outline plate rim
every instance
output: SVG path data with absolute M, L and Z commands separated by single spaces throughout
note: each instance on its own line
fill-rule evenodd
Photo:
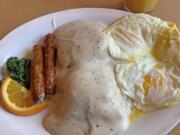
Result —
M 129 14 L 132 12 L 130 12 L 118 9 L 106 8 L 97 8 L 89 7 L 87 8 L 75 8 L 63 10 L 58 11 L 47 14 L 40 16 L 34 18 L 28 21 L 26 21 L 23 23 L 14 28 L 5 34 L 0 40 L 0 44 L 1 46 L 1 42 L 5 40 L 13 33 L 26 25 L 33 22 L 38 20 L 41 19 L 52 16 L 58 14 L 63 14 L 63 13 L 65 14 L 69 12 L 74 12 L 80 10 L 84 10 L 88 11 L 89 9 L 89 11 L 98 10 L 105 10 L 109 12 L 111 11 L 112 12 L 121 12 Z

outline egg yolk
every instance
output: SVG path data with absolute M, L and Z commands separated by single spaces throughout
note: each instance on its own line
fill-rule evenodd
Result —
M 170 46 L 169 40 L 170 41 L 169 33 L 169 29 L 166 29 L 160 32 L 159 33 L 156 38 L 155 42 L 154 47 L 152 50 L 152 53 L 155 58 L 160 61 L 163 60 L 163 57 L 165 53 L 166 53 Z
M 164 57 L 167 53 L 169 48 L 171 45 L 171 40 L 175 40 L 179 38 L 180 38 L 180 34 L 175 24 L 169 24 L 169 28 L 161 30 L 159 32 L 156 37 L 153 49 L 152 50 L 152 54 L 158 61 L 162 61 Z
M 136 62 L 137 61 L 135 56 L 129 56 L 128 60 L 131 62 Z
M 129 117 L 129 121 L 132 122 L 136 121 L 137 119 L 141 117 L 144 113 L 140 110 L 136 108 L 134 110 Z
M 149 91 L 149 89 L 155 90 L 158 89 L 162 89 L 164 82 L 164 81 L 163 77 L 159 76 L 158 77 L 154 77 L 148 74 L 149 75 L 145 75 L 144 78 L 143 89 L 144 87 L 144 95 L 147 96 Z

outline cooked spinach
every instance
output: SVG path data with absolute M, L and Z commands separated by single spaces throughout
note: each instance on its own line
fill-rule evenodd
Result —
M 29 85 L 29 76 L 30 64 L 30 60 L 25 58 L 11 57 L 7 60 L 6 65 L 6 70 L 9 76 L 15 80 L 17 81 L 24 86 L 28 87 Z

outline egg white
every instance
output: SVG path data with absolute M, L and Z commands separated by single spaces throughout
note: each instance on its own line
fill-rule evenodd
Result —
M 106 32 L 109 36 L 109 53 L 112 58 L 119 61 L 115 66 L 115 75 L 117 83 L 121 91 L 132 100 L 132 104 L 137 108 L 145 112 L 155 110 L 160 108 L 167 107 L 174 105 L 180 102 L 180 33 L 177 28 L 175 24 L 161 20 L 161 19 L 144 14 L 133 14 L 121 18 L 109 27 L 107 28 Z

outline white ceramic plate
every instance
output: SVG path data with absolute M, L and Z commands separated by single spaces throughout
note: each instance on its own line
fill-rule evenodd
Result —
M 58 12 L 41 17 L 31 21 L 19 27 L 11 32 L 0 41 L 0 68 L 2 69 L 5 62 L 8 57 L 13 56 L 26 56 L 26 54 L 32 50 L 32 46 L 39 41 L 42 37 L 48 33 L 53 31 L 53 20 L 57 27 L 65 23 L 69 22 L 73 20 L 83 19 L 92 20 L 97 20 L 101 21 L 106 24 L 110 24 L 111 23 L 120 17 L 130 13 L 118 10 L 111 9 L 89 8 L 83 8 L 81 9 L 76 9 Z M 127 131 L 122 135 L 164 135 L 168 133 L 180 120 L 180 105 L 171 108 L 165 109 L 151 113 L 145 115 L 137 121 L 131 124 Z M 47 135 L 49 134 L 43 127 L 42 123 L 43 117 L 47 112 L 47 110 L 43 111 L 43 112 L 33 116 L 27 117 L 22 117 L 13 115 L 4 110 L 1 106 L 0 108 L 0 134 L 3 135 Z M 0 73 L 0 77 L 2 77 L 2 73 Z

